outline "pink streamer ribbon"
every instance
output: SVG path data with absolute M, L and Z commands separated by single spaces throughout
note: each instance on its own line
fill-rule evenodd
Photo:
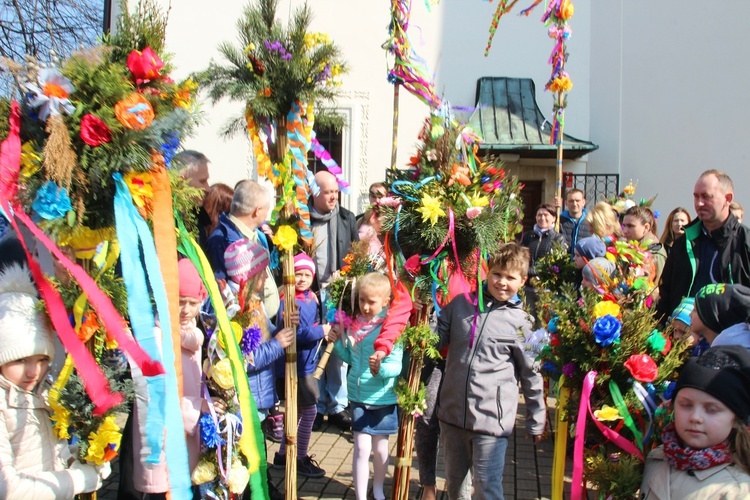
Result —
M 587 417 L 590 416 L 600 432 L 610 441 L 627 453 L 636 456 L 643 462 L 644 458 L 638 447 L 614 430 L 601 423 L 594 415 L 590 403 L 590 396 L 598 373 L 592 370 L 587 373 L 584 379 L 575 432 L 576 432 L 574 445 L 573 468 L 571 491 L 571 498 L 583 498 L 583 455 L 585 440 L 585 432 Z
M 443 241 L 434 253 L 429 257 L 420 261 L 422 265 L 429 263 L 437 257 L 443 249 L 447 243 L 449 239 L 453 237 L 454 231 L 454 214 L 451 208 L 448 209 L 449 223 L 449 228 L 447 233 Z M 455 248 L 455 241 L 454 246 Z

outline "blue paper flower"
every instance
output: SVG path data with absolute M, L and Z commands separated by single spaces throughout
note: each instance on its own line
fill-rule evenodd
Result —
M 617 318 L 608 314 L 597 319 L 593 327 L 593 331 L 596 343 L 600 344 L 603 347 L 610 345 L 614 343 L 619 343 L 621 324 Z
M 541 370 L 546 373 L 553 377 L 558 377 L 560 374 L 560 372 L 556 365 L 550 361 L 547 361 L 542 365 Z
M 160 150 L 164 159 L 165 165 L 169 169 L 171 166 L 171 162 L 174 157 L 177 153 L 177 151 L 180 145 L 180 138 L 178 134 L 174 132 L 169 132 L 165 138 L 165 142 L 160 145 Z
M 199 420 L 201 442 L 208 448 L 216 448 L 217 446 L 226 444 L 220 435 L 213 419 L 210 414 L 202 414 Z
M 557 316 L 553 316 L 549 321 L 547 327 L 547 331 L 550 333 L 556 333 L 558 332 L 557 323 L 558 318 Z
M 261 330 L 257 325 L 253 324 L 253 325 L 243 331 L 243 335 L 240 342 L 240 346 L 242 353 L 246 356 L 255 351 L 258 347 L 260 343 L 261 335 Z
M 42 219 L 51 220 L 62 218 L 72 209 L 72 205 L 66 189 L 58 186 L 52 181 L 48 181 L 38 189 L 34 202 L 32 204 L 32 208 Z

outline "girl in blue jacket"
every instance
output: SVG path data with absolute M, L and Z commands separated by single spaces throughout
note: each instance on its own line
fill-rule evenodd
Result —
M 394 387 L 402 367 L 402 347 L 396 343 L 391 354 L 378 362 L 368 359 L 375 353 L 374 344 L 385 318 L 391 294 L 390 282 L 384 274 L 370 273 L 362 277 L 356 284 L 358 312 L 349 328 L 344 331 L 334 345 L 334 351 L 350 367 L 347 380 L 352 416 L 352 429 L 354 437 L 353 474 L 355 493 L 358 500 L 366 500 L 369 474 L 369 458 L 372 449 L 374 456 L 373 498 L 385 499 L 383 487 L 389 459 L 388 436 L 398 432 L 398 420 Z

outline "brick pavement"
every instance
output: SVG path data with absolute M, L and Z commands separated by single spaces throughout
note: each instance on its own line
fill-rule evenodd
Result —
M 551 437 L 535 447 L 525 436 L 524 406 L 520 404 L 514 433 L 509 440 L 503 484 L 505 498 L 519 500 L 542 499 L 550 497 L 553 444 Z M 352 481 L 352 460 L 353 444 L 351 432 L 341 432 L 326 422 L 319 432 L 313 432 L 310 453 L 327 472 L 325 477 L 316 479 L 298 477 L 298 499 L 355 499 Z M 98 495 L 99 500 L 115 500 L 118 480 L 117 467 L 115 464 L 112 475 Z M 438 499 L 447 500 L 445 488 L 443 461 L 440 455 L 437 475 Z M 417 461 L 415 457 L 411 477 L 409 499 L 419 499 L 419 491 Z M 396 435 L 390 438 L 391 450 L 391 461 L 385 485 L 385 494 L 390 495 L 396 440 Z M 271 478 L 280 490 L 284 490 L 284 471 L 271 468 Z M 278 450 L 278 444 L 269 443 L 268 456 L 271 462 L 274 453 Z M 554 407 L 554 402 L 550 401 L 550 406 Z

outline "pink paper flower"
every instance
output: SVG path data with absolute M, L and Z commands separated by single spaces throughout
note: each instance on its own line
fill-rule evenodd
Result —
M 474 219 L 475 218 L 479 215 L 480 215 L 482 211 L 482 207 L 469 207 L 466 211 L 466 217 L 470 220 Z

